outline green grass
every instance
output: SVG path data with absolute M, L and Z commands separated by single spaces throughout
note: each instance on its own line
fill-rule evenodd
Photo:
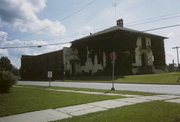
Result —
M 110 90 L 106 89 L 108 90 L 99 89 L 95 89 L 85 88 L 81 88 L 67 87 L 54 87 L 56 86 L 51 87 L 43 86 L 38 86 L 26 85 L 22 85 L 20 86 L 27 87 L 40 88 L 44 89 L 48 88 L 55 89 L 70 90 L 81 91 L 85 91 L 96 92 L 111 93 L 123 94 L 138 95 L 148 96 L 157 95 L 157 93 L 142 92 L 134 91 L 124 91 L 116 90 L 114 91 Z
M 109 99 L 122 98 L 124 97 L 118 96 L 114 96 L 98 95 L 86 94 L 74 93 L 62 92 L 50 91 L 38 88 L 12 88 L 10 93 L 6 94 L 0 94 L 0 116 L 3 116 L 15 114 L 27 112 L 39 110 L 51 108 L 57 108 L 61 107 L 74 105 L 79 104 L 104 100 Z
M 107 111 L 98 112 L 85 115 L 81 116 L 74 117 L 62 120 L 60 121 L 63 122 L 180 122 L 180 104 L 172 103 L 168 103 L 161 101 L 153 101 L 155 102 L 150 102 L 126 106 L 119 108 L 111 109 Z
M 177 82 L 178 77 L 180 77 L 180 72 L 172 72 L 170 73 L 153 74 L 136 75 L 128 75 L 121 77 L 123 76 L 115 76 L 115 82 L 117 82 L 122 83 L 120 82 L 127 83 L 149 83 L 162 84 L 180 84 L 180 82 L 178 83 Z M 77 77 L 72 77 L 71 79 L 71 77 L 65 80 L 65 82 L 73 81 L 84 82 L 113 82 L 111 81 L 112 77 L 110 76 L 81 76 Z
M 115 81 L 117 82 L 121 82 L 134 83 L 152 83 L 167 84 L 178 84 L 177 81 L 177 79 L 180 75 L 180 73 L 176 72 L 172 73 L 169 73 L 155 74 L 139 75 L 134 75 L 124 76 L 123 78 L 119 78 Z

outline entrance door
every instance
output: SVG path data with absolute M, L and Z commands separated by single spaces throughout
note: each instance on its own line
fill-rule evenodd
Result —
M 72 67 L 72 75 L 75 75 L 76 73 L 76 69 L 75 65 L 76 67 L 75 62 L 73 62 L 71 63 Z
M 143 67 L 147 66 L 148 62 L 147 56 L 146 53 L 143 53 L 142 56 L 142 61 L 141 59 L 142 63 L 142 67 Z

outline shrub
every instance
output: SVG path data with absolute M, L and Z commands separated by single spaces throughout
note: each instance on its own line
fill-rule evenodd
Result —
M 9 92 L 10 87 L 12 87 L 13 83 L 14 85 L 17 79 L 16 78 L 11 72 L 7 71 L 0 71 L 0 93 L 5 93 Z

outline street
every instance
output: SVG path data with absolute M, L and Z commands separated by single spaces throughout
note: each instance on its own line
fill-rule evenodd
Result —
M 118 90 L 136 91 L 145 92 L 159 93 L 166 94 L 176 95 L 180 95 L 180 85 L 169 85 L 145 84 L 131 84 L 119 83 L 115 83 L 115 89 Z M 82 88 L 86 88 L 101 89 L 105 89 L 110 90 L 112 86 L 112 84 L 110 83 L 99 83 L 91 82 L 93 83 L 87 82 L 71 82 L 67 81 L 69 82 L 51 82 L 51 86 L 71 87 Z M 45 86 L 49 86 L 49 82 L 41 81 L 18 81 L 17 84 L 20 85 L 34 85 Z

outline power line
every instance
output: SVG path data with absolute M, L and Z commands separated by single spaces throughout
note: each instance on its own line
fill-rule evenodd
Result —
M 168 28 L 177 27 L 175 26 L 180 26 L 180 24 L 176 24 L 174 25 L 166 26 L 162 27 L 149 29 L 147 30 L 143 30 L 143 32 L 151 31 L 163 29 Z
M 63 18 L 60 19 L 60 21 L 63 21 L 71 17 L 80 12 L 84 9 L 91 5 L 92 4 L 98 0 L 92 0 L 92 1 L 88 3 L 84 6 L 76 11 L 75 11 L 72 13 L 68 15 Z M 48 28 L 49 27 L 45 27 L 41 29 L 40 29 L 37 31 L 30 34 L 26 36 L 19 37 L 19 39 L 23 39 L 22 38 L 30 36 L 35 34 L 36 33 Z
M 55 43 L 51 44 L 37 45 L 23 46 L 10 46 L 4 47 L 0 47 L 0 49 L 9 49 L 12 48 L 10 49 L 15 48 L 31 48 L 38 47 L 39 48 L 47 46 L 58 45 L 67 44 L 72 42 L 70 40 L 69 42 Z M 86 35 L 89 33 L 85 33 L 81 34 L 77 34 L 69 36 L 59 38 L 55 38 L 47 40 L 42 40 L 44 41 L 55 40 L 60 39 L 73 37 L 78 36 Z
M 81 36 L 89 34 L 90 33 L 84 33 L 82 34 L 76 34 L 62 37 L 52 38 L 47 39 L 43 39 L 43 41 L 55 40 L 69 38 L 79 36 Z
M 179 13 L 170 13 L 172 14 L 168 14 L 156 17 L 144 19 L 145 20 L 150 20 L 152 21 L 148 21 L 142 22 L 135 24 L 128 25 L 127 27 L 140 25 L 150 23 L 164 20 L 178 18 L 176 17 L 180 17 L 180 15 L 177 15 Z M 84 6 L 76 11 L 75 11 L 72 13 L 68 15 L 61 19 L 59 20 L 62 21 L 63 21 L 80 12 L 84 9 L 92 4 L 98 0 L 92 0 L 92 1 L 88 3 Z M 36 33 L 41 31 L 49 27 L 44 27 L 46 28 L 43 28 L 33 33 L 26 36 L 20 37 L 19 39 L 33 35 Z M 172 16 L 172 15 L 176 15 L 176 16 Z M 163 17 L 167 17 L 165 18 L 161 18 Z M 157 20 L 151 20 L 154 19 L 155 19 Z M 115 5 L 116 7 L 116 2 Z M 169 17 L 166 16 L 171 16 Z M 160 18 L 158 19 L 155 18 Z
M 58 43 L 48 44 L 40 45 L 36 45 L 22 46 L 10 46 L 4 47 L 0 47 L 0 49 L 7 49 L 20 48 L 35 48 L 35 47 L 39 48 L 48 46 L 59 45 L 71 43 L 72 42 L 61 42 L 63 43 Z
M 71 41 L 67 42 L 57 43 L 50 44 L 40 45 L 26 46 L 19 46 L 5 47 L 0 47 L 0 49 L 4 49 L 15 48 L 31 48 L 38 47 L 39 48 L 47 46 L 58 45 L 67 44 L 73 42 Z M 176 25 L 165 26 L 163 27 L 155 28 L 142 31 L 143 32 L 145 32 L 157 30 L 169 28 L 173 27 L 180 26 L 180 24 L 176 24 Z
M 136 21 L 138 20 L 128 23 L 126 23 L 130 25 L 140 23 L 142 21 L 148 21 L 156 19 L 160 19 L 161 18 L 173 16 L 178 15 L 180 14 L 180 12 L 175 12 L 177 13 L 173 13 L 165 14 L 160 16 L 152 17 L 143 19 Z
M 139 22 L 135 21 L 134 23 L 132 22 L 129 24 L 128 22 L 126 27 L 135 26 L 149 23 L 161 21 L 165 20 L 172 19 L 180 17 L 180 12 L 176 12 L 176 13 L 167 14 L 155 17 L 144 19 L 143 20 L 144 22 L 139 21 L 141 22 Z M 105 29 L 106 28 L 101 28 L 97 30 Z
M 67 19 L 76 14 L 80 12 L 84 9 L 92 4 L 98 0 L 92 0 L 92 1 L 88 3 L 84 6 L 76 11 L 75 11 L 72 13 L 68 15 L 61 19 L 59 20 L 62 21 L 63 21 Z
M 177 16 L 174 16 L 163 18 L 152 20 L 139 23 L 130 25 L 128 25 L 128 27 L 140 25 L 145 24 L 151 23 L 155 22 L 162 21 L 170 19 L 174 19 L 180 17 L 180 15 L 175 15 Z
M 0 47 L 0 49 L 9 49 L 12 48 L 10 49 L 15 48 L 31 48 L 38 47 L 39 48 L 47 46 L 58 45 L 71 43 L 71 41 L 67 42 L 59 43 L 48 44 L 42 45 L 37 45 L 23 46 L 10 46 L 4 47 Z M 85 33 L 81 34 L 76 34 L 69 36 L 67 36 L 59 38 L 53 38 L 46 40 L 42 40 L 45 41 L 54 40 L 66 38 L 72 38 L 70 37 L 81 36 L 86 35 L 89 33 Z

